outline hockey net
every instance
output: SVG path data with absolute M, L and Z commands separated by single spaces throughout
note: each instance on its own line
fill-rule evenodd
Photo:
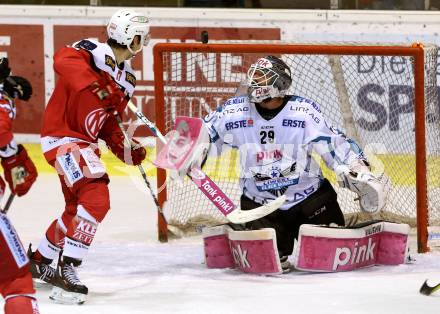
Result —
M 288 94 L 303 96 L 316 102 L 329 123 L 345 131 L 347 135 L 360 143 L 373 165 L 373 171 L 380 172 L 383 168 L 392 181 L 392 190 L 387 204 L 380 217 L 392 221 L 409 223 L 412 227 L 417 227 L 419 251 L 427 251 L 428 225 L 440 225 L 440 135 L 440 120 L 436 71 L 437 61 L 437 47 L 416 45 L 408 46 L 312 45 L 268 44 L 159 44 L 154 47 L 155 77 L 156 121 L 161 132 L 171 131 L 176 115 L 203 117 L 237 93 L 237 88 L 246 77 L 247 68 L 258 58 L 267 55 L 275 55 L 282 58 L 292 69 L 293 82 Z M 164 171 L 158 171 L 159 200 L 163 204 L 169 230 L 191 231 L 201 226 L 214 225 L 226 222 L 223 216 L 188 179 L 181 181 L 167 180 Z M 204 168 L 205 172 L 215 181 L 233 201 L 239 204 L 240 192 L 238 181 L 240 172 L 237 151 L 228 148 L 220 157 L 210 156 Z M 337 187 L 334 174 L 327 170 L 325 174 L 336 188 L 341 207 L 348 221 L 372 218 L 362 214 L 352 192 Z M 159 229 L 163 239 L 167 226 L 162 223 Z

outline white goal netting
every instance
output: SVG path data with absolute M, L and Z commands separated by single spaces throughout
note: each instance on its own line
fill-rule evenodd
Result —
M 345 131 L 347 135 L 360 143 L 369 157 L 375 171 L 379 172 L 383 168 L 391 179 L 392 189 L 388 204 L 382 214 L 382 218 L 409 223 L 414 227 L 416 223 L 416 190 L 415 87 L 420 82 L 414 80 L 414 65 L 412 57 L 403 55 L 372 55 L 366 50 L 347 55 L 336 54 L 292 53 L 266 53 L 191 51 L 182 52 L 167 52 L 163 53 L 164 89 L 164 109 L 161 113 L 167 132 L 172 129 L 175 117 L 180 115 L 202 117 L 222 104 L 227 99 L 235 94 L 239 83 L 245 79 L 247 68 L 259 57 L 271 54 L 281 57 L 292 69 L 293 79 L 290 94 L 302 96 L 318 103 L 327 121 Z M 424 75 L 426 154 L 428 214 L 429 224 L 440 225 L 440 125 L 437 80 L 437 47 L 425 48 Z M 217 224 L 225 221 L 222 215 L 188 179 L 182 182 L 166 181 L 167 200 L 165 211 L 169 224 L 183 228 Z M 232 199 L 239 205 L 240 191 L 238 187 L 239 169 L 237 151 L 227 150 L 222 156 L 209 158 L 204 170 L 225 192 Z M 359 208 L 353 193 L 336 187 L 334 174 L 328 170 L 324 172 L 338 191 L 338 198 L 344 213 L 348 216 L 359 213 Z

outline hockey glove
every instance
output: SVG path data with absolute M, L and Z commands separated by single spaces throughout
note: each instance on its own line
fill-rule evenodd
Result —
M 133 142 L 134 146 L 132 146 L 131 151 L 132 164 L 134 165 L 138 165 L 142 163 L 142 162 L 146 157 L 146 152 L 145 148 L 136 140 L 134 139 L 130 140 Z
M 4 80 L 4 79 L 10 75 L 10 74 L 11 68 L 10 70 L 9 65 L 8 58 L 0 58 L 0 82 Z
M 37 170 L 33 162 L 29 157 L 25 148 L 19 143 L 17 154 L 10 157 L 2 158 L 1 164 L 4 170 L 5 179 L 8 183 L 10 190 L 15 194 L 19 196 L 25 195 L 29 190 L 36 179 L 38 175 Z
M 32 94 L 33 90 L 31 85 L 29 81 L 26 79 L 22 77 L 18 76 L 10 76 L 5 79 L 4 84 L 4 90 L 10 97 L 14 98 L 18 98 L 25 101 L 29 100 Z
M 137 165 L 141 164 L 146 157 L 146 152 L 145 148 L 140 145 L 139 142 L 134 139 L 131 139 L 132 144 L 131 148 L 124 147 L 124 137 L 121 131 L 114 131 L 110 136 L 104 139 L 112 152 L 122 161 L 127 164 L 132 165 Z
M 117 86 L 116 82 L 105 72 L 100 79 L 92 83 L 89 88 L 92 93 L 97 96 L 101 104 L 106 112 L 113 112 L 118 105 L 124 100 L 124 94 L 121 89 Z

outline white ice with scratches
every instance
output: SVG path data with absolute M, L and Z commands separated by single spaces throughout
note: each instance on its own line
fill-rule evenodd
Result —
M 47 298 L 51 290 L 47 287 L 40 287 L 37 294 L 41 313 L 46 314 L 174 313 L 291 313 L 401 313 L 440 313 L 440 293 L 427 297 L 419 294 L 418 290 L 425 279 L 429 279 L 433 282 L 440 282 L 440 253 L 435 252 L 416 256 L 417 261 L 410 265 L 374 267 L 351 272 L 315 274 L 296 272 L 274 277 L 247 275 L 230 269 L 222 270 L 207 269 L 203 263 L 202 241 L 198 237 L 161 244 L 155 240 L 156 217 L 151 199 L 144 193 L 136 189 L 130 179 L 115 176 L 111 183 L 112 210 L 100 228 L 87 258 L 79 273 L 82 281 L 88 285 L 90 293 L 88 301 L 83 306 L 74 306 L 54 304 Z M 36 185 L 27 197 L 19 198 L 13 204 L 9 214 L 25 245 L 31 242 L 37 245 L 47 226 L 61 211 L 63 203 L 57 177 L 47 175 L 39 177 Z

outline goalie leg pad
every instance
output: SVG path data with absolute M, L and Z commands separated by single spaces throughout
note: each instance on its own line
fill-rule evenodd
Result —
M 226 225 L 220 225 L 222 226 L 207 227 L 202 230 L 203 236 L 205 259 L 206 266 L 209 268 L 233 268 L 235 265 L 231 250 L 229 243 L 228 235 L 228 231 L 233 229 Z
M 276 236 L 274 228 L 265 228 L 265 229 L 246 231 L 229 231 L 229 237 L 232 254 L 237 268 L 246 273 L 263 274 L 278 274 L 282 273 L 276 242 Z
M 402 224 L 385 222 L 383 232 L 382 231 L 377 261 L 377 264 L 386 265 L 396 265 L 404 263 L 408 261 L 408 249 L 409 245 L 408 236 L 410 229 L 409 225 L 405 224 Z
M 393 265 L 404 263 L 407 257 L 407 253 L 409 226 L 404 224 L 396 224 L 385 222 L 376 222 L 359 228 L 334 228 L 312 225 L 301 225 L 299 233 L 298 242 L 294 252 L 294 267 L 300 270 L 330 272 L 347 271 L 380 264 Z

